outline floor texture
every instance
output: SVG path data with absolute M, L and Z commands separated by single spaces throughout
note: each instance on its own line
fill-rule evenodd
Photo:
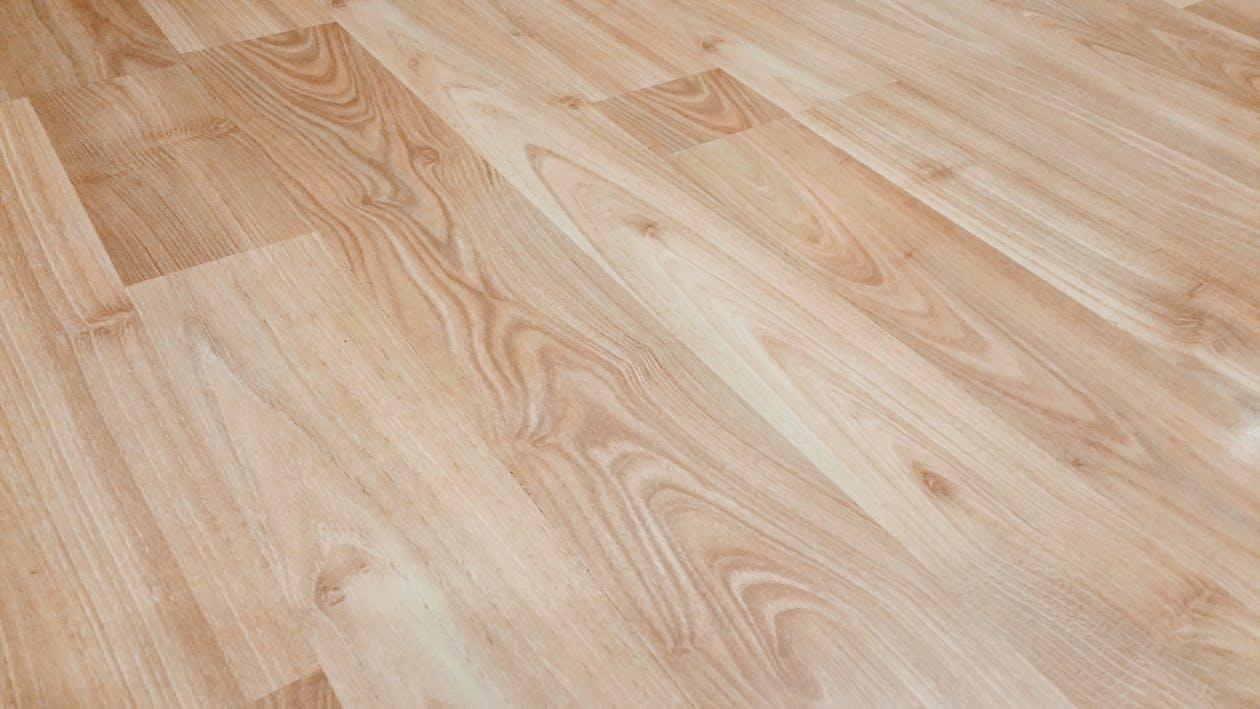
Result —
M 825 706 L 1260 706 L 1260 0 L 50 0 L 0 0 L 0 707 Z

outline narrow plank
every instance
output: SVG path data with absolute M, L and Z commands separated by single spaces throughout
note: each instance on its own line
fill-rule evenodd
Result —
M 197 2 L 186 2 L 179 0 L 138 0 L 147 8 L 149 13 L 179 52 L 191 52 L 221 44 L 253 38 L 312 25 L 327 21 L 325 4 L 314 0 L 204 0 Z
M 0 586 L 0 702 L 7 706 L 205 705 L 241 701 L 227 658 L 144 497 L 132 463 L 139 450 L 132 444 L 161 432 L 161 421 L 149 419 L 147 406 L 134 410 L 132 421 L 115 421 L 98 396 L 111 390 L 125 394 L 143 380 L 143 364 L 111 368 L 123 354 L 143 347 L 130 305 L 28 101 L 0 104 L 0 362 L 0 508 L 0 533 L 5 545 Z M 116 429 L 134 421 L 136 436 Z
M 1134 144 L 1116 142 L 1112 125 L 1095 117 L 1059 113 L 1051 102 L 1028 103 L 1029 94 L 1009 88 L 981 92 L 944 79 L 933 88 L 902 83 L 802 114 L 804 120 L 828 139 L 1100 315 L 1165 353 L 1166 358 L 1247 394 L 1248 399 L 1260 398 L 1260 284 L 1247 267 L 1260 257 L 1259 229 L 1250 213 L 1259 185 L 1231 180 L 1202 165 L 1116 129 Z M 1035 138 L 1023 132 L 1035 121 L 1043 136 Z M 1176 170 L 1168 179 L 1153 171 Z
M 340 698 L 350 705 L 475 704 L 673 705 L 676 689 L 502 465 L 451 402 L 435 377 L 332 257 L 317 234 L 264 247 L 139 284 L 129 289 L 169 371 L 177 374 L 179 394 L 249 517 L 268 533 L 274 567 L 290 597 L 310 610 L 306 632 Z
M 8 216 L 2 231 L 14 267 L 9 285 L 21 294 L 10 317 L 25 323 L 30 341 L 45 346 L 35 357 L 20 338 L 8 353 L 29 368 L 14 372 L 13 424 L 31 436 L 45 428 L 64 437 L 62 457 L 34 458 L 44 472 L 37 498 L 118 519 L 119 557 L 133 543 L 152 550 L 182 576 L 158 579 L 181 604 L 190 592 L 198 609 L 191 620 L 166 615 L 154 630 L 91 622 L 92 613 L 127 613 L 131 607 L 112 593 L 130 593 L 122 580 L 108 591 L 96 589 L 86 575 L 82 593 L 48 605 L 62 615 L 52 626 L 36 622 L 20 631 L 51 627 L 107 645 L 100 650 L 85 645 L 82 672 L 61 663 L 75 655 L 59 642 L 39 641 L 51 657 L 31 653 L 9 678 L 21 686 L 48 678 L 49 704 L 62 704 L 57 686 L 67 673 L 83 683 L 78 691 L 100 691 L 96 701 L 65 701 L 69 704 L 117 704 L 129 694 L 141 704 L 182 694 L 186 699 L 231 698 L 237 685 L 243 697 L 260 695 L 315 666 L 310 650 L 295 635 L 296 619 L 259 548 L 217 483 L 219 473 L 178 408 L 133 308 L 29 104 L 11 104 L 6 113 L 5 153 L 10 179 L 3 190 Z M 51 510 L 50 519 L 30 528 L 63 535 L 63 557 L 49 563 L 84 557 L 102 580 L 130 577 L 131 569 L 110 570 L 111 525 L 93 530 L 86 540 L 60 528 Z M 130 645 L 130 631 L 141 645 L 152 633 L 195 632 L 190 650 L 165 649 L 155 658 Z M 78 481 L 100 475 L 111 494 Z M 207 686 L 189 686 L 180 674 L 204 675 Z M 147 658 L 134 668 L 110 654 Z M 29 400 L 43 400 L 43 414 L 20 407 Z M 30 589 L 19 601 L 39 603 L 43 592 Z M 148 613 L 135 610 L 135 623 L 158 623 Z M 150 586 L 142 577 L 136 583 L 136 599 Z M 63 424 L 48 422 L 51 411 L 67 417 Z M 133 517 L 137 526 L 132 537 L 124 521 Z M 112 665 L 117 675 L 97 674 Z M 23 311 L 19 302 L 39 303 Z M 185 661 L 205 668 L 191 671 Z
M 561 534 L 573 544 L 597 580 L 695 703 L 969 702 L 1023 696 L 1052 702 L 1057 692 L 1017 654 L 969 620 L 898 546 L 674 341 L 443 123 L 335 25 L 217 49 L 190 57 L 191 63 L 236 119 L 267 148 L 280 173 L 293 177 L 294 198 L 435 372 Z
M 416 93 L 423 96 L 586 254 L 600 260 L 609 279 L 628 288 L 668 329 L 929 569 L 938 600 L 959 599 L 975 611 L 975 628 L 991 628 L 1054 680 L 1069 696 L 1082 701 L 1199 701 L 1213 692 L 1199 676 L 1196 663 L 1213 656 L 1246 686 L 1249 608 L 1218 582 L 1179 565 L 1168 551 L 1136 531 L 1133 519 L 835 293 L 761 253 L 728 249 L 747 240 L 693 194 L 695 186 L 597 112 L 548 110 L 451 67 L 418 47 L 373 43 L 373 48 Z M 1201 597 L 1215 599 L 1202 635 L 1178 633 L 1197 616 Z M 1080 626 L 1101 630 L 1083 639 Z M 432 318 L 413 321 L 422 329 Z
M 123 282 L 130 284 L 309 231 L 257 157 L 257 150 L 222 112 L 183 64 L 138 75 L 51 92 L 32 100 Z
M 611 98 L 597 103 L 595 107 L 658 154 L 667 155 L 726 135 L 730 135 L 786 115 L 784 111 L 718 68 Z
M 796 122 L 780 121 L 680 153 L 673 162 L 711 193 L 718 204 L 749 236 L 746 249 L 769 260 L 785 254 L 799 272 L 833 289 L 920 354 L 951 374 L 972 393 L 1124 509 L 1166 547 L 1239 597 L 1260 602 L 1251 590 L 1260 586 L 1260 530 L 1251 521 L 1260 517 L 1260 487 L 1248 471 L 1260 464 L 1239 442 L 1260 420 L 1236 393 L 1212 390 L 1150 353 L 1142 344 L 1035 277 Z
M 1260 41 L 1260 6 L 1250 0 L 1201 0 L 1186 6 L 1189 11 L 1229 29 L 1256 39 Z
M 321 671 L 295 681 L 252 703 L 249 709 L 341 709 L 343 708 L 325 674 Z
M 104 79 L 170 65 L 179 59 L 176 52 L 137 0 L 102 0 L 91 2 L 72 0 L 8 0 L 0 6 L 0 101 L 38 94 L 55 88 Z

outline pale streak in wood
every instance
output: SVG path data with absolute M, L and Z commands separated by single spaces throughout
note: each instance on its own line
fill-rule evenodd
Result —
M 103 79 L 169 65 L 179 60 L 176 52 L 137 0 L 5 0 L 0 6 L 0 100 L 34 95 L 54 88 Z
M 257 149 L 222 112 L 183 64 L 137 75 L 55 91 L 32 100 L 123 282 L 133 283 L 309 231 L 257 157 Z

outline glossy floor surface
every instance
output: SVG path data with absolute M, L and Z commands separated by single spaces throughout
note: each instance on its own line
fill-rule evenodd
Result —
M 1260 3 L 1238 0 L 337 0 L 0 0 L 0 705 L 25 707 L 802 706 L 1257 706 L 1260 702 Z

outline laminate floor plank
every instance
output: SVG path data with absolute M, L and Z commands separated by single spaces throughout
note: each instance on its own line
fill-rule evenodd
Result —
M 308 235 L 137 284 L 129 289 L 167 367 L 174 375 L 184 410 L 196 413 L 196 424 L 249 520 L 267 535 L 276 572 L 288 596 L 308 611 L 305 631 L 338 697 L 355 705 L 404 706 L 414 702 L 460 704 L 674 704 L 675 688 L 484 442 L 443 391 L 439 381 L 334 259 L 318 235 Z
M 104 79 L 170 65 L 178 61 L 178 55 L 138 0 L 6 0 L 0 7 L 0 101 L 38 94 L 55 88 Z
M 183 64 L 146 73 L 47 93 L 32 100 L 114 264 L 126 284 L 130 284 L 278 240 L 310 231 L 257 158 L 257 149 L 223 113 Z
M 121 706 L 1099 706 L 1252 707 L 1260 703 L 1260 35 L 1248 0 L 0 0 L 0 707 Z
M 197 72 L 269 152 L 282 175 L 307 177 L 293 196 L 442 380 L 555 527 L 573 544 L 598 581 L 694 702 L 832 702 L 892 696 L 927 702 L 1055 693 L 1043 678 L 1000 642 L 974 632 L 952 600 L 919 596 L 921 569 L 683 349 L 664 333 L 439 119 L 339 29 L 330 26 L 217 49 L 190 58 Z M 985 661 L 1003 664 L 1004 671 L 962 682 L 954 652 L 939 656 L 921 639 L 944 633 L 984 648 Z M 846 581 L 860 567 L 882 600 Z M 305 117 L 295 123 L 258 109 L 277 104 Z M 877 649 L 859 640 L 867 625 L 883 639 Z M 922 603 L 936 609 L 925 623 Z M 867 659 L 852 663 L 858 645 Z
M 224 526 L 205 525 L 196 531 L 217 541 L 211 546 L 178 530 L 206 500 L 185 481 L 209 472 L 200 446 L 186 435 L 143 329 L 30 105 L 23 101 L 0 106 L 0 238 L 3 242 L 0 299 L 0 490 L 3 500 L 4 573 L 0 575 L 0 654 L 6 671 L 0 673 L 0 705 L 15 706 L 201 705 L 240 702 L 253 690 L 305 669 L 302 645 L 293 640 L 284 607 L 267 585 L 274 582 L 260 556 L 249 557 Z M 192 495 L 173 512 L 160 501 L 175 489 Z M 236 599 L 252 617 L 246 621 L 226 597 L 226 588 L 246 591 Z
M 952 373 L 971 392 L 1106 495 L 1214 581 L 1255 606 L 1258 564 L 1260 502 L 1246 470 L 1257 462 L 1239 442 L 1256 423 L 1254 412 L 1155 357 L 1140 343 L 1046 284 L 794 121 L 774 123 L 682 152 L 672 161 L 712 194 L 718 207 L 734 216 L 748 238 L 748 249 L 770 260 L 782 252 L 800 271 L 833 288 L 921 355 Z

